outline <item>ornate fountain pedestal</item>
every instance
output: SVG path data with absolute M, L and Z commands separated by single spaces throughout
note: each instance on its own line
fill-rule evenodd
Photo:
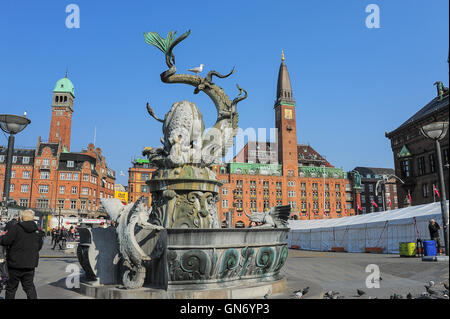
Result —
M 152 195 L 152 211 L 150 214 L 150 223 L 160 225 L 166 228 L 220 228 L 216 203 L 219 199 L 219 187 L 222 185 L 217 180 L 215 175 L 211 169 L 187 164 L 180 167 L 168 169 L 164 168 L 159 169 L 152 175 L 152 179 L 147 181 Z
M 247 229 L 167 229 L 167 256 L 168 286 L 167 290 L 152 288 L 152 282 L 147 282 L 142 288 L 134 289 L 125 289 L 119 284 L 94 285 L 88 282 L 82 282 L 80 287 L 81 293 L 94 298 L 118 299 L 124 298 L 149 299 L 157 298 L 166 299 L 218 299 L 262 298 L 267 294 L 282 293 L 286 288 L 286 280 L 279 273 L 287 259 L 288 251 L 286 240 L 289 228 L 249 228 Z M 147 235 L 142 233 L 142 238 Z

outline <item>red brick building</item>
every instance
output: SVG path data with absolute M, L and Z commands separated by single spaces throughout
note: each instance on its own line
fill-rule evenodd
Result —
M 134 159 L 132 162 L 132 167 L 129 168 L 128 175 L 128 198 L 131 203 L 135 201 L 142 196 L 147 198 L 148 207 L 152 206 L 151 205 L 151 195 L 146 181 L 150 179 L 155 169 L 149 167 L 149 159 Z
M 77 152 L 70 152 L 71 125 L 75 95 L 73 83 L 66 76 L 58 81 L 53 91 L 52 104 L 52 114 L 48 142 L 43 142 L 39 136 L 36 149 L 15 149 L 13 156 L 10 196 L 19 206 L 28 207 L 44 212 L 76 217 L 96 217 L 100 215 L 105 215 L 101 206 L 100 197 L 113 198 L 114 194 L 115 172 L 109 168 L 100 148 L 90 143 L 85 151 Z M 3 191 L 4 176 L 6 165 L 6 147 L 0 145 L 0 195 Z

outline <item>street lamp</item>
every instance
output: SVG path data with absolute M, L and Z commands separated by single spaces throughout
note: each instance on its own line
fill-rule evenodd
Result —
M 0 128 L 6 133 L 10 134 L 8 140 L 8 145 L 6 165 L 3 196 L 3 201 L 5 206 L 7 207 L 9 199 L 10 187 L 11 174 L 12 166 L 12 161 L 14 146 L 14 142 L 15 138 L 14 135 L 22 131 L 27 125 L 31 123 L 31 120 L 25 117 L 26 113 L 24 113 L 24 116 L 13 115 L 7 114 L 0 114 Z
M 382 179 L 377 181 L 375 188 L 375 195 L 378 196 L 378 190 L 380 183 L 382 186 L 381 190 L 382 192 L 382 197 L 383 211 L 387 210 L 386 209 L 385 204 L 385 185 L 390 179 L 394 178 L 398 180 L 403 184 L 404 184 L 404 180 L 403 182 L 400 178 L 393 174 L 389 174 L 391 175 L 383 175 Z
M 441 194 L 441 208 L 443 224 L 444 233 L 445 249 L 445 253 L 448 257 L 449 253 L 449 241 L 448 230 L 449 218 L 446 200 L 446 194 L 442 160 L 440 142 L 447 134 L 448 126 L 448 122 L 434 122 L 424 126 L 420 130 L 421 134 L 427 138 L 431 139 L 435 141 L 435 150 L 438 162 L 438 174 L 440 186 Z

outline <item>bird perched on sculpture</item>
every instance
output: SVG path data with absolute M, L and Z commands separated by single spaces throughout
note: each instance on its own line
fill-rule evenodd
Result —
M 201 73 L 203 70 L 204 64 L 200 64 L 200 66 L 198 67 L 192 68 L 188 70 L 188 71 L 192 72 L 196 74 Z

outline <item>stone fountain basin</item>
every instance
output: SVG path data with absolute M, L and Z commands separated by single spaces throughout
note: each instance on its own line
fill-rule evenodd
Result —
M 205 285 L 215 284 L 221 286 L 235 285 L 237 281 L 263 281 L 268 282 L 280 280 L 279 272 L 285 263 L 288 255 L 287 239 L 289 228 L 246 228 L 238 229 L 234 228 L 210 229 L 169 229 L 167 231 L 167 256 L 168 284 L 175 290 L 177 285 L 193 285 L 199 288 Z

